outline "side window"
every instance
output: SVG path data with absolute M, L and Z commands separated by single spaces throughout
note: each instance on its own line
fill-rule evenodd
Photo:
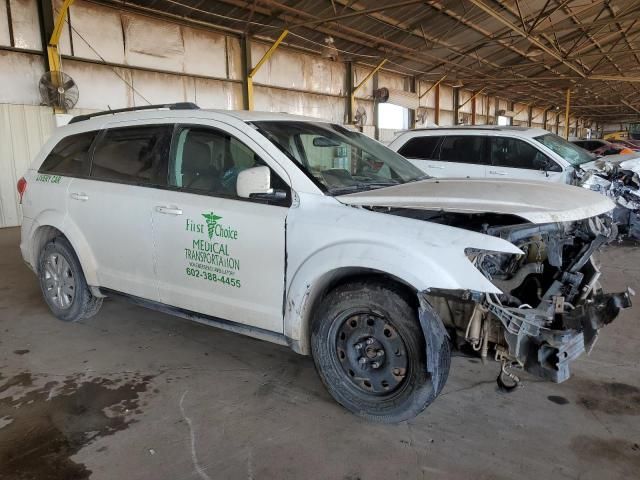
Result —
M 473 164 L 486 164 L 486 158 L 485 152 L 486 148 L 486 137 L 480 136 L 467 135 L 465 136 L 445 136 L 440 147 L 440 160 L 444 161 Z
M 210 128 L 196 127 L 182 127 L 177 130 L 173 143 L 169 166 L 169 185 L 175 187 L 202 193 L 228 197 L 237 198 L 236 185 L 238 174 L 242 171 L 249 168 L 266 165 L 251 149 L 230 134 Z M 289 191 L 289 187 L 272 170 L 271 183 L 273 188 Z
M 94 151 L 90 176 L 99 179 L 128 183 L 155 185 L 166 185 L 166 168 L 173 125 L 155 125 L 153 126 L 116 128 L 107 130 L 98 141 Z
M 88 176 L 90 171 L 89 150 L 98 132 L 87 132 L 80 134 L 69 136 L 61 140 L 53 149 L 45 159 L 39 171 L 42 173 L 53 173 L 61 175 L 78 176 Z
M 492 166 L 512 168 L 555 171 L 561 171 L 562 168 L 533 146 L 519 139 L 503 137 L 490 137 L 490 157 Z
M 442 137 L 438 136 L 425 136 L 421 137 L 414 137 L 408 140 L 397 152 L 407 158 L 427 160 L 438 158 L 434 155 L 437 146 Z

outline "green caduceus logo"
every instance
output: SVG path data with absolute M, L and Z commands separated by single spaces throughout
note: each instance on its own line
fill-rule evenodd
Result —
M 208 213 L 205 213 L 201 215 L 205 218 L 207 224 L 208 230 L 209 239 L 211 240 L 214 234 L 215 227 L 217 223 L 217 221 L 221 219 L 222 217 L 216 215 L 212 212 Z

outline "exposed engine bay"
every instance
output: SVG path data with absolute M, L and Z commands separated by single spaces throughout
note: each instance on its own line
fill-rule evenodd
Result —
M 620 233 L 634 239 L 640 239 L 640 158 L 634 158 L 622 161 L 612 161 L 606 158 L 602 158 L 577 171 L 576 183 L 580 186 L 604 194 L 616 202 L 616 208 L 612 213 L 614 221 L 620 226 Z
M 616 225 L 607 215 L 593 217 L 575 222 L 532 224 L 517 217 L 491 214 L 468 214 L 392 209 L 388 213 L 440 223 L 476 231 L 507 240 L 522 250 L 522 255 L 505 254 L 473 249 L 466 250 L 467 258 L 503 293 L 493 294 L 471 291 L 429 290 L 426 297 L 440 317 L 451 338 L 458 347 L 468 346 L 484 359 L 490 355 L 502 364 L 502 373 L 517 381 L 517 377 L 509 372 L 508 368 L 519 367 L 548 380 L 562 382 L 570 377 L 570 363 L 584 352 L 590 352 L 597 338 L 599 329 L 614 320 L 622 309 L 630 306 L 630 291 L 610 294 L 604 293 L 598 282 L 600 275 L 594 256 L 598 249 L 617 237 Z

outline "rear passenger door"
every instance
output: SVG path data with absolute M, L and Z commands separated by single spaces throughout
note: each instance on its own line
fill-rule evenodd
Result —
M 241 170 L 265 164 L 258 152 L 261 148 L 243 132 L 222 123 L 213 121 L 206 125 L 182 125 L 177 127 L 173 139 L 168 171 L 169 185 L 153 208 L 152 220 L 157 261 L 157 274 L 161 302 L 187 310 L 270 331 L 283 332 L 283 305 L 285 277 L 285 223 L 291 199 L 290 188 L 271 167 L 271 187 L 286 192 L 286 198 L 271 203 L 264 200 L 239 198 L 236 193 L 236 180 Z
M 444 137 L 439 146 L 439 164 L 442 168 L 438 176 L 456 178 L 484 178 L 486 174 L 486 159 L 487 137 L 475 135 L 449 135 Z
M 406 158 L 417 167 L 429 175 L 435 177 L 442 177 L 445 169 L 445 165 L 441 165 L 438 157 L 439 149 L 439 145 L 442 139 L 442 136 L 418 136 L 410 138 L 398 149 L 398 153 Z
M 159 300 L 155 275 L 151 212 L 167 180 L 166 173 L 173 124 L 148 125 L 148 120 L 145 125 L 121 127 L 117 125 L 108 126 L 98 137 L 93 148 L 93 158 L 89 175 L 85 178 L 75 178 L 69 186 L 68 211 L 71 219 L 76 225 L 92 251 L 100 286 L 150 300 Z
M 489 156 L 491 165 L 487 169 L 487 178 L 508 178 L 556 182 L 564 182 L 564 177 L 562 167 L 535 147 L 521 139 L 499 136 L 489 137 Z
M 90 170 L 90 148 L 99 132 L 93 131 L 68 136 L 62 139 L 52 150 L 42 164 L 36 175 L 35 180 L 40 187 L 29 191 L 31 202 L 36 205 L 47 205 L 50 209 L 66 215 L 69 201 L 69 187 L 76 177 L 88 177 Z

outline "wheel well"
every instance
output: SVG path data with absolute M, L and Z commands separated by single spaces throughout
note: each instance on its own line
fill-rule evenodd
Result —
M 307 307 L 303 317 L 303 333 L 300 344 L 294 346 L 294 350 L 304 354 L 310 354 L 311 323 L 313 320 L 313 315 L 320 303 L 328 293 L 337 288 L 346 284 L 358 282 L 376 282 L 386 283 L 397 289 L 417 311 L 418 305 L 417 290 L 412 286 L 400 279 L 384 272 L 372 269 L 358 268 L 343 268 L 336 271 L 330 272 L 326 274 L 316 282 L 316 288 L 310 294 Z
M 38 261 L 40 252 L 48 242 L 54 238 L 59 237 L 67 238 L 59 229 L 52 226 L 45 225 L 39 227 L 36 231 L 32 243 L 32 256 L 35 270 L 38 271 L 39 265 L 39 261 Z

